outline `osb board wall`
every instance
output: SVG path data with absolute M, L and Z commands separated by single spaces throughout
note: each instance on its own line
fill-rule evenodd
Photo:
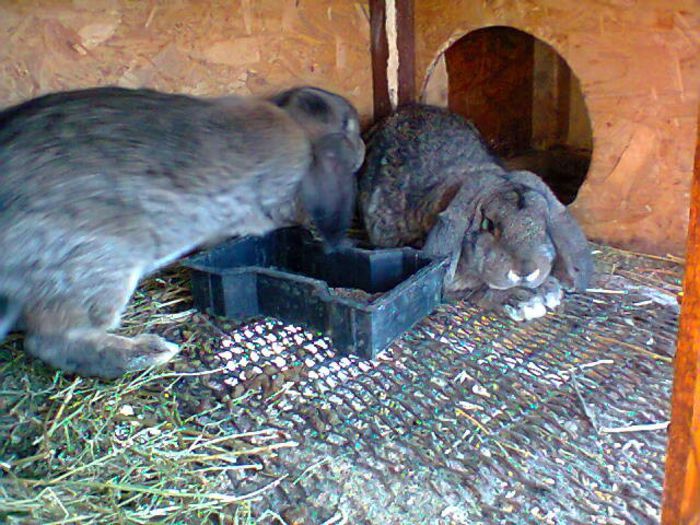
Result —
M 579 79 L 592 122 L 594 146 L 592 162 L 588 177 L 571 209 L 592 239 L 649 253 L 684 253 L 688 222 L 689 196 L 694 156 L 700 82 L 700 7 L 697 0 L 452 0 L 422 0 L 415 4 L 417 85 L 425 87 L 434 65 L 440 66 L 440 56 L 449 45 L 472 30 L 493 25 L 505 25 L 526 31 L 554 47 L 568 63 Z M 440 93 L 441 87 L 431 86 L 431 93 Z M 438 66 L 438 77 L 445 77 Z
M 74 0 L 4 1 L 0 2 L 0 107 L 51 91 L 107 84 L 131 87 L 150 87 L 162 90 L 200 95 L 241 94 L 266 94 L 279 89 L 301 84 L 317 85 L 346 95 L 366 118 L 370 116 L 372 99 L 369 42 L 368 0 L 180 0 L 139 1 L 119 0 Z

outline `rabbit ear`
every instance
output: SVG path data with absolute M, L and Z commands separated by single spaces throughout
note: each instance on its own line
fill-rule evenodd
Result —
M 482 187 L 476 184 L 464 184 L 460 187 L 452 187 L 447 189 L 443 196 L 444 209 L 437 215 L 437 219 L 428 234 L 422 250 L 432 256 L 449 257 L 449 264 L 445 280 L 446 284 L 452 282 L 455 276 L 462 250 L 463 241 L 477 213 L 481 200 L 478 196 Z M 454 197 L 448 202 L 444 202 L 450 196 Z
M 539 176 L 527 171 L 512 171 L 508 175 L 509 180 L 525 185 L 543 195 L 547 200 L 549 211 L 549 234 L 556 249 L 556 256 L 551 273 L 569 290 L 582 291 L 588 287 L 593 270 L 593 264 L 591 252 L 587 239 L 576 221 Z
M 449 263 L 444 282 L 449 283 L 454 279 L 461 253 L 462 241 L 465 234 L 468 221 L 464 218 L 456 217 L 446 211 L 439 214 L 434 226 L 430 231 L 423 247 L 423 251 L 429 255 L 435 257 L 445 257 L 449 258 Z
M 312 164 L 308 173 L 301 181 L 301 198 L 304 208 L 326 242 L 332 247 L 337 246 L 344 238 L 352 220 L 355 201 L 355 183 L 354 178 L 355 150 L 343 134 L 330 134 L 312 144 Z

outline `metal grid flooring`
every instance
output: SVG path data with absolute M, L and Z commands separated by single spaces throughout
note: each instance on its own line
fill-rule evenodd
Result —
M 523 325 L 462 303 L 444 305 L 396 342 L 373 363 L 335 354 L 331 342 L 320 335 L 270 319 L 259 319 L 241 326 L 199 316 L 198 329 L 214 340 L 193 360 L 203 367 L 227 369 L 207 382 L 212 391 L 229 400 L 245 394 L 244 400 L 231 406 L 231 424 L 239 433 L 269 428 L 295 445 L 280 449 L 273 458 L 248 456 L 239 459 L 259 465 L 257 470 L 232 471 L 222 480 L 233 493 L 246 493 L 278 480 L 274 488 L 263 493 L 253 507 L 274 510 L 285 523 L 451 524 L 494 523 L 618 524 L 658 522 L 670 394 L 675 339 L 682 268 L 676 264 L 601 247 L 596 252 L 597 278 L 590 293 L 568 296 L 561 311 Z

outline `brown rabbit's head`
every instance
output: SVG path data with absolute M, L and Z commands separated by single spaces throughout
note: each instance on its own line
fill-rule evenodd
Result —
M 493 289 L 507 289 L 515 287 L 537 288 L 551 273 L 568 289 L 582 290 L 587 286 L 592 269 L 592 261 L 585 237 L 577 224 L 566 209 L 536 175 L 522 171 L 507 173 L 502 171 L 500 175 L 493 173 L 473 178 L 471 183 L 464 183 L 442 213 L 426 239 L 425 249 L 432 253 L 449 255 L 451 263 L 446 282 L 446 291 L 453 295 L 485 285 Z
M 548 212 L 546 200 L 536 192 L 520 185 L 514 185 L 510 188 L 487 196 L 473 215 L 474 223 L 466 234 L 462 243 L 461 255 L 454 281 L 455 286 L 459 286 L 462 280 L 473 280 L 476 276 L 491 288 L 504 289 L 520 286 L 535 288 L 541 284 L 550 273 L 555 254 L 555 248 L 549 237 L 547 228 Z

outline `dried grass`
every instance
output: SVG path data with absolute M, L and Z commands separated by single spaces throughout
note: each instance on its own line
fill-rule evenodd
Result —
M 226 476 L 233 471 L 257 470 L 260 466 L 240 460 L 242 455 L 263 456 L 277 449 L 296 445 L 280 439 L 279 432 L 265 429 L 245 434 L 236 433 L 230 426 L 231 408 L 244 400 L 227 399 L 201 398 L 196 391 L 211 373 L 195 370 L 182 359 L 166 369 L 150 370 L 110 382 L 70 376 L 50 370 L 21 352 L 21 336 L 13 336 L 0 347 L 0 522 L 10 524 L 205 523 L 255 524 L 247 501 L 280 482 L 284 478 L 270 479 L 268 484 L 249 494 L 226 494 Z M 146 283 L 136 294 L 123 323 L 125 333 L 149 330 L 163 332 L 180 330 L 184 355 L 194 355 L 208 343 L 183 329 L 192 317 L 184 276 L 172 271 Z

